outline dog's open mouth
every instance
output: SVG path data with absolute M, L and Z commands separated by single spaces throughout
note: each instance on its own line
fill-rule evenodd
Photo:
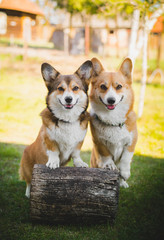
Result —
M 101 97 L 99 97 L 100 101 L 106 106 L 108 110 L 114 110 L 117 105 L 123 100 L 124 96 L 122 96 L 120 100 L 117 104 L 110 104 L 108 105 L 104 103 Z
M 116 105 L 106 105 L 109 110 L 114 110 Z
M 78 102 L 78 98 L 75 104 L 63 104 L 59 98 L 60 105 L 61 103 L 62 107 L 63 105 L 65 109 L 72 109 Z
M 74 105 L 68 104 L 63 106 L 67 109 L 72 109 Z

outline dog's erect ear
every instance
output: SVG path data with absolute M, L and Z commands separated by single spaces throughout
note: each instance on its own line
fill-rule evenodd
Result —
M 92 61 L 91 59 L 93 66 L 93 68 L 95 75 L 99 75 L 104 69 L 100 61 L 96 58 L 92 58 Z
M 85 81 L 87 85 L 89 84 L 90 80 L 91 76 L 92 78 L 93 67 L 92 62 L 88 60 L 89 61 L 84 62 L 78 69 L 75 73 L 83 80 Z
M 50 90 L 52 82 L 55 80 L 60 73 L 49 64 L 47 63 L 43 63 L 41 67 L 41 72 L 46 85 L 48 89 L 49 90 Z
M 132 81 L 132 75 L 131 77 L 132 73 L 132 60 L 130 58 L 126 58 L 121 65 L 120 69 L 119 70 L 127 79 L 131 84 Z

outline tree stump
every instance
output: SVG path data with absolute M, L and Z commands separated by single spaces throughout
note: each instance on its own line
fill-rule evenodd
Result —
M 95 223 L 107 222 L 113 223 L 115 218 L 118 206 L 119 190 L 119 173 L 108 169 L 86 168 L 65 167 L 53 169 L 50 169 L 44 165 L 36 164 L 34 167 L 31 188 L 30 210 L 32 221 L 55 223 Z

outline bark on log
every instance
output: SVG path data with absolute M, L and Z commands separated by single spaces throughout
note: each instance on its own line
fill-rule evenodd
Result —
M 118 207 L 119 189 L 119 172 L 107 169 L 85 168 L 62 167 L 52 170 L 43 165 L 36 164 L 34 167 L 31 188 L 30 210 L 31 214 L 31 219 L 34 221 L 54 223 L 82 223 L 97 223 L 109 221 L 111 224 L 114 221 Z

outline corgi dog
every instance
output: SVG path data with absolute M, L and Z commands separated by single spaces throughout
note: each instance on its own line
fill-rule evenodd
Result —
M 42 75 L 46 85 L 48 92 L 46 99 L 47 108 L 41 112 L 42 124 L 41 128 L 35 142 L 25 148 L 21 161 L 20 168 L 20 178 L 26 181 L 27 186 L 25 195 L 30 198 L 30 186 L 34 164 L 46 164 L 47 167 L 54 169 L 65 165 L 72 157 L 75 167 L 89 167 L 86 163 L 81 160 L 80 152 L 87 129 L 89 117 L 89 113 L 86 112 L 88 105 L 88 94 L 87 96 L 88 87 L 92 73 L 92 61 L 85 61 L 73 75 L 62 75 L 57 70 L 47 63 L 43 63 L 41 69 Z
M 91 80 L 91 86 L 90 99 L 91 109 L 90 114 L 91 116 L 90 121 L 93 144 L 93 148 L 91 156 L 91 167 L 117 169 L 120 171 L 120 186 L 127 188 L 129 184 L 125 181 L 130 177 L 130 166 L 134 152 L 135 147 L 137 140 L 137 134 L 136 115 L 133 110 L 134 99 L 134 95 L 132 87 L 132 63 L 131 59 L 127 58 L 124 60 L 118 72 L 111 72 L 105 71 L 101 63 L 98 59 L 94 58 L 92 59 L 93 69 L 93 76 Z

